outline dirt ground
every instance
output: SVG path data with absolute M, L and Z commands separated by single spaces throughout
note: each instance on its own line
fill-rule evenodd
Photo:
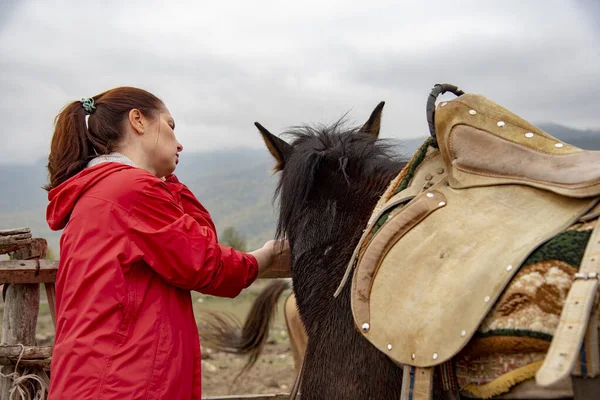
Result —
M 242 357 L 230 354 L 214 351 L 203 346 L 203 396 L 243 394 L 262 394 L 289 393 L 296 377 L 292 355 L 287 334 L 287 330 L 283 316 L 283 301 L 287 295 L 287 291 L 281 296 L 269 338 L 262 355 L 252 369 L 243 375 L 235 379 L 247 361 L 247 357 Z M 204 320 L 204 315 L 202 311 L 206 309 L 231 313 L 241 322 L 247 314 L 253 301 L 267 282 L 258 282 L 234 299 L 221 299 L 209 296 L 194 295 L 195 301 L 194 306 L 197 320 L 200 326 Z
M 246 360 L 239 357 L 219 352 L 209 353 L 204 352 L 202 363 L 203 373 L 203 396 L 229 395 L 240 394 L 271 394 L 288 393 L 293 385 L 295 377 L 293 362 L 288 344 L 270 344 L 265 347 L 265 352 L 252 369 L 234 381 L 235 377 L 241 370 Z
M 288 293 L 284 293 L 280 299 L 268 342 L 262 355 L 258 360 L 254 367 L 242 376 L 237 377 L 248 358 L 216 351 L 206 347 L 202 342 L 202 373 L 203 397 L 240 394 L 266 394 L 289 393 L 296 376 L 285 323 L 283 316 L 283 301 Z M 236 299 L 225 299 L 193 293 L 194 308 L 197 322 L 201 327 L 206 317 L 203 311 L 208 310 L 231 313 L 242 323 L 249 310 L 253 301 L 267 282 L 259 281 L 243 292 Z M 37 328 L 37 341 L 39 346 L 47 346 L 52 345 L 54 337 L 54 331 L 45 294 L 42 288 L 40 296 L 40 309 Z M 0 326 L 4 304 L 0 299 Z

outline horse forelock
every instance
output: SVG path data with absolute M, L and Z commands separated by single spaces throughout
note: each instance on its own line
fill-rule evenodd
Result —
M 332 202 L 339 206 L 350 205 L 358 197 L 372 195 L 373 190 L 378 191 L 382 180 L 389 178 L 391 172 L 397 172 L 401 163 L 400 157 L 394 151 L 394 144 L 389 141 L 360 133 L 358 127 L 346 128 L 343 120 L 341 120 L 330 126 L 301 126 L 290 129 L 284 135 L 291 136 L 292 154 L 286 161 L 275 195 L 279 200 L 280 212 L 277 229 L 277 236 L 282 237 L 311 217 L 311 212 L 321 212 L 323 216 L 325 225 L 331 222 Z

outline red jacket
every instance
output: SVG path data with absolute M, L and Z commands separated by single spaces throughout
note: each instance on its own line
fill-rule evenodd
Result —
M 64 229 L 60 242 L 61 254 L 56 284 L 57 327 L 51 367 L 50 400 L 122 399 L 201 399 L 201 362 L 198 332 L 192 308 L 191 290 L 222 297 L 235 297 L 255 280 L 257 273 L 257 260 L 252 256 L 218 244 L 214 225 L 209 214 L 188 189 L 172 175 L 164 182 L 144 170 L 119 163 L 107 162 L 87 169 L 50 191 L 47 212 L 47 222 L 52 230 Z

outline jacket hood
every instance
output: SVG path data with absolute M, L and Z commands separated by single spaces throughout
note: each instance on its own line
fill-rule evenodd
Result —
M 49 203 L 46 210 L 46 219 L 49 226 L 54 231 L 63 229 L 66 225 L 78 199 L 88 190 L 102 180 L 117 170 L 129 169 L 134 167 L 125 164 L 114 162 L 105 162 L 85 169 L 56 187 L 49 191 L 48 196 Z

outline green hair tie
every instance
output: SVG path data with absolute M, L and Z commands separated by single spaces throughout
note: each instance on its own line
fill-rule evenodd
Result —
M 96 108 L 96 106 L 94 104 L 94 99 L 92 98 L 83 98 L 79 101 L 81 101 L 83 107 L 86 112 L 86 115 L 91 115 Z

